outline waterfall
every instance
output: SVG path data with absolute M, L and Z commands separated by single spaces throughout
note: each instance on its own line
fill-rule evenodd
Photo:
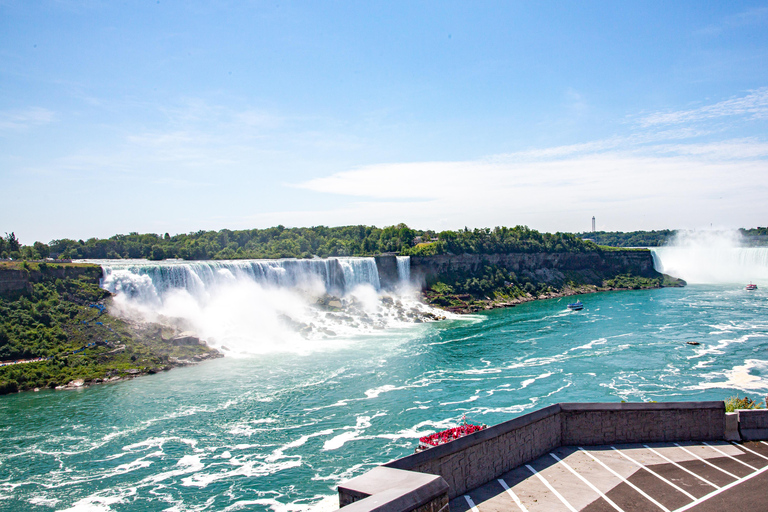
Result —
M 397 262 L 398 282 L 400 286 L 406 286 L 410 285 L 410 256 L 397 256 L 396 260 Z
M 751 282 L 768 286 L 768 248 L 758 247 L 742 247 L 738 233 L 732 232 L 704 231 L 706 232 L 685 232 L 680 234 L 667 246 L 652 249 L 654 264 L 657 271 L 683 279 L 692 284 L 717 283 L 733 283 L 744 284 Z
M 153 299 L 175 289 L 183 289 L 195 296 L 202 296 L 213 286 L 239 280 L 248 279 L 267 287 L 284 288 L 317 289 L 320 285 L 329 294 L 344 296 L 355 287 L 361 285 L 369 285 L 378 291 L 381 287 L 374 258 L 329 258 L 302 260 L 289 259 L 277 260 L 249 260 L 188 262 L 168 261 L 159 262 L 110 260 L 98 262 L 104 270 L 103 288 L 115 293 L 123 293 L 146 299 Z
M 311 259 L 196 261 L 97 260 L 104 272 L 102 286 L 114 294 L 111 311 L 133 320 L 156 322 L 184 330 L 192 330 L 211 345 L 230 355 L 288 351 L 302 353 L 342 346 L 362 334 L 374 334 L 389 328 L 399 328 L 442 318 L 444 313 L 422 303 L 418 297 L 405 288 L 383 292 L 375 258 L 317 258 Z M 403 284 L 409 280 L 410 259 L 397 258 L 398 281 Z

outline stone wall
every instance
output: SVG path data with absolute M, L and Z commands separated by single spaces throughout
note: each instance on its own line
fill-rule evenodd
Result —
M 723 439 L 725 434 L 725 406 L 723 401 L 712 402 L 634 403 L 571 403 L 557 404 L 538 410 L 437 447 L 398 459 L 376 469 L 396 469 L 416 475 L 437 475 L 449 486 L 448 497 L 453 498 L 496 478 L 516 467 L 531 461 L 560 446 L 579 446 L 668 441 L 710 441 Z M 339 487 L 341 507 L 353 500 L 353 496 L 369 496 L 355 504 L 355 512 L 386 510 L 390 512 L 409 512 L 416 509 L 382 505 L 385 492 L 392 492 L 386 479 L 373 486 L 367 473 Z M 755 415 L 749 426 L 768 426 L 768 411 L 761 411 L 762 415 Z M 355 491 L 356 481 L 365 482 L 369 489 L 378 489 L 378 493 Z M 374 503 L 378 504 L 372 508 L 365 508 Z
M 528 461 L 533 460 L 559 446 L 561 437 L 560 405 L 553 405 L 491 427 L 447 444 L 435 447 L 391 462 L 384 466 L 441 476 L 450 486 L 450 498 L 460 495 Z
M 737 411 L 738 419 L 738 429 L 741 439 L 746 440 L 763 440 L 768 439 L 768 410 L 764 409 L 741 409 Z
M 642 403 L 572 404 L 561 404 L 562 445 L 566 446 L 601 445 L 617 443 L 661 442 L 722 439 L 725 431 L 725 421 L 724 406 L 722 402 L 679 402 L 650 404 Z

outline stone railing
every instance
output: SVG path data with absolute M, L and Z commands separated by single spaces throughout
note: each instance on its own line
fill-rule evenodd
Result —
M 533 460 L 560 446 L 589 446 L 619 443 L 722 440 L 725 435 L 725 406 L 723 401 L 709 402 L 636 403 L 570 403 L 556 404 L 499 424 L 448 443 L 393 461 L 339 486 L 340 506 L 351 512 L 379 511 L 384 512 L 437 512 L 447 507 L 448 500 L 498 477 L 516 467 Z M 768 429 L 768 410 L 766 415 L 754 418 L 753 424 Z

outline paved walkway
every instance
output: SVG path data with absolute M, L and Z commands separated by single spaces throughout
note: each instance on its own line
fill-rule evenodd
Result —
M 743 510 L 751 511 L 768 510 L 768 442 L 733 443 L 721 442 L 682 443 L 657 443 L 588 447 L 561 447 L 530 463 L 511 470 L 499 478 L 452 500 L 450 504 L 450 512 L 535 512 L 539 511 L 594 512 L 636 511 L 663 512 Z

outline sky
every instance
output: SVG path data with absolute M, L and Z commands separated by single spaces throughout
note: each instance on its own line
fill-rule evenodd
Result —
M 526 225 L 541 231 L 588 232 L 594 215 L 598 230 L 734 228 L 768 226 L 768 2 L 610 1 L 398 1 L 376 2 L 342 1 L 194 1 L 0 0 L 0 234 L 14 232 L 23 244 L 64 238 L 85 239 L 132 232 L 177 234 L 201 230 L 364 224 L 382 227 L 403 222 L 418 230 Z

